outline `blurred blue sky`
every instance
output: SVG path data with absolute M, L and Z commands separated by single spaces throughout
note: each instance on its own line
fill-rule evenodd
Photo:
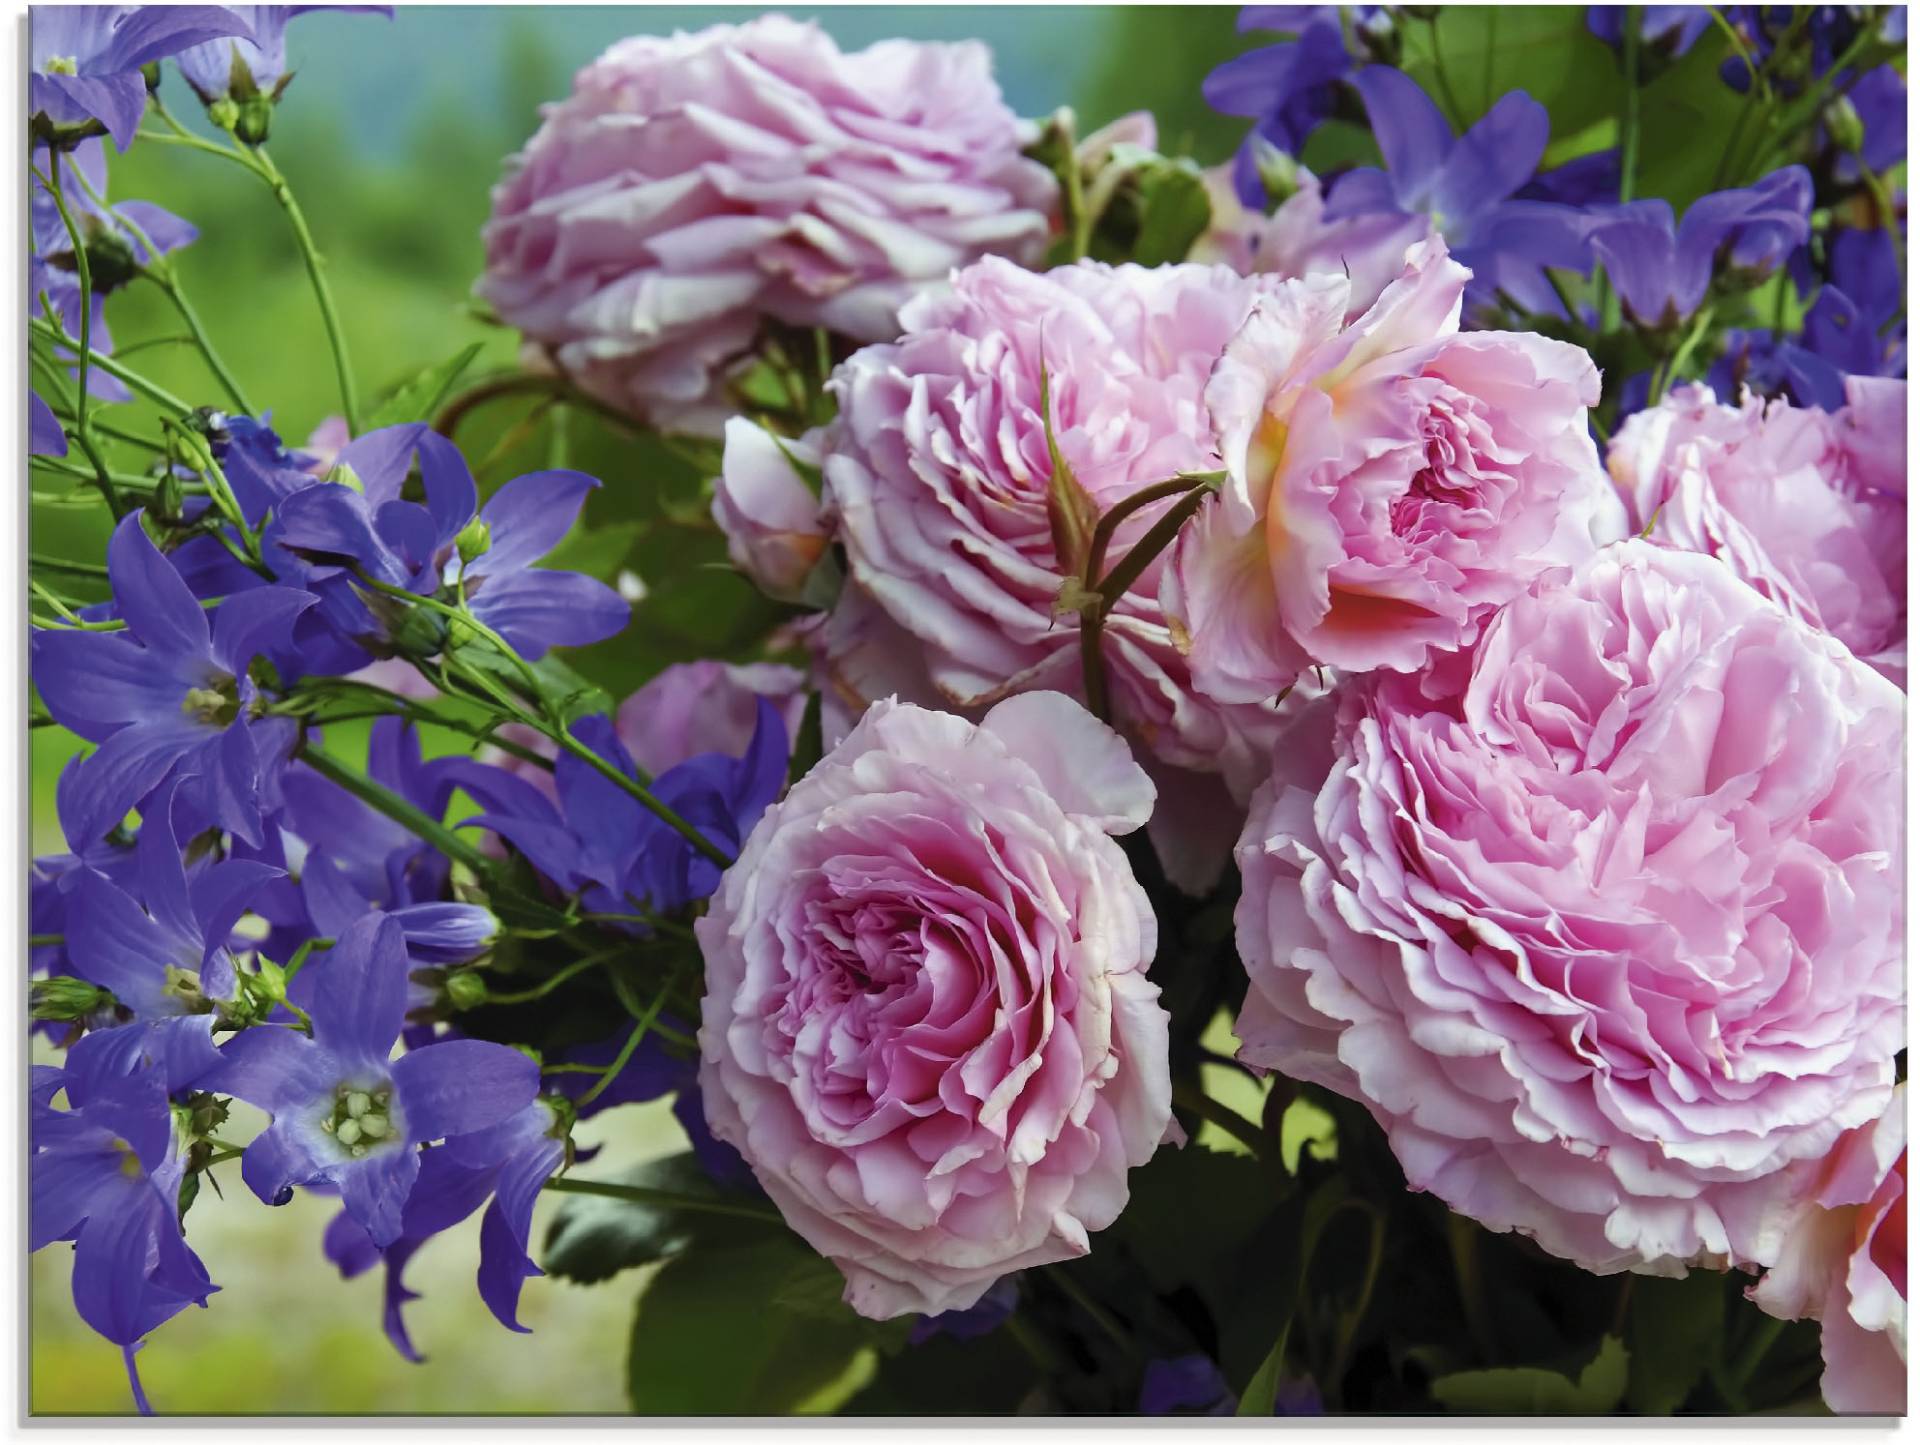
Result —
M 290 48 L 297 76 L 285 105 L 296 114 L 303 96 L 325 89 L 354 149 L 366 157 L 397 155 L 423 116 L 461 109 L 486 126 L 498 125 L 503 81 L 534 45 L 541 60 L 568 76 L 619 38 L 639 32 L 663 33 L 766 13 L 764 6 L 398 6 L 390 22 L 375 16 L 322 12 L 300 18 L 290 31 Z M 981 39 L 992 48 L 1002 89 L 1016 112 L 1039 116 L 1076 93 L 1100 54 L 1085 32 L 1104 28 L 1109 13 L 1097 8 L 1006 6 L 846 6 L 778 6 L 796 18 L 815 18 L 846 48 L 859 48 L 882 38 Z M 530 134 L 535 118 L 528 114 L 523 129 Z

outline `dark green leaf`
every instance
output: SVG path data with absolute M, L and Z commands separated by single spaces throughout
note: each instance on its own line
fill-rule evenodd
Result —
M 1598 1355 L 1573 1379 L 1554 1370 L 1526 1367 L 1461 1372 L 1436 1379 L 1430 1387 L 1435 1400 L 1454 1413 L 1489 1415 L 1603 1415 L 1615 1411 L 1626 1394 L 1630 1364 L 1627 1350 L 1617 1337 L 1609 1335 L 1602 1340 Z
M 765 1238 L 768 1228 L 750 1221 L 591 1195 L 570 1195 L 555 1216 L 547 1234 L 541 1263 L 549 1274 L 583 1284 L 598 1283 L 623 1270 L 673 1257 L 698 1239 L 707 1247 Z M 722 1197 L 690 1151 L 653 1161 L 621 1174 L 611 1182 L 698 1197 Z
M 367 420 L 366 430 L 419 421 L 431 420 L 445 402 L 460 377 L 484 347 L 485 342 L 474 342 L 442 361 L 424 369 L 395 389 Z
M 780 1280 L 797 1289 L 796 1275 L 815 1266 L 830 1269 L 795 1236 L 782 1235 L 722 1248 L 692 1247 L 666 1260 L 641 1296 L 635 1318 L 628 1361 L 629 1394 L 634 1410 L 645 1415 L 742 1415 L 831 1412 L 871 1378 L 875 1338 L 869 1325 L 847 1309 L 836 1319 L 769 1306 L 769 1288 Z
M 1132 259 L 1145 266 L 1180 263 L 1211 221 L 1211 206 L 1199 167 L 1189 160 L 1162 160 L 1140 173 L 1140 222 Z
M 1272 1415 L 1279 1386 L 1286 1373 L 1286 1350 L 1292 1322 L 1290 1318 L 1280 1333 L 1267 1357 L 1255 1372 L 1241 1395 L 1237 1411 L 1240 1416 L 1268 1417 Z
M 1726 1277 L 1710 1270 L 1694 1270 L 1682 1279 L 1637 1278 L 1633 1281 L 1627 1340 L 1633 1362 L 1626 1399 L 1636 1414 L 1669 1415 L 1679 1407 L 1698 1380 L 1718 1358 L 1724 1343 Z

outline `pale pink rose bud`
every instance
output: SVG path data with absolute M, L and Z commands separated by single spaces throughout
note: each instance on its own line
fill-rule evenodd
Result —
M 1828 631 L 1883 672 L 1904 684 L 1906 629 L 1905 381 L 1849 378 L 1849 406 L 1836 414 L 1748 396 L 1738 408 L 1722 405 L 1705 385 L 1682 385 L 1658 405 L 1635 414 L 1618 430 L 1608 451 L 1608 467 L 1627 500 L 1633 526 L 1658 540 L 1718 557 L 1746 581 L 1796 615 Z
M 1380 672 L 1348 683 L 1281 743 L 1241 839 L 1237 942 L 1251 985 L 1236 1025 L 1244 1061 L 1322 1084 L 1365 1105 L 1385 1131 L 1410 1184 L 1496 1231 L 1516 1231 L 1591 1271 L 1678 1274 L 1688 1267 L 1775 1264 L 1806 1175 L 1846 1133 L 1888 1112 L 1904 1035 L 1903 694 L 1829 636 L 1778 608 L 1714 559 L 1634 539 L 1604 549 L 1578 570 L 1552 572 L 1495 614 L 1454 680 Z
M 779 438 L 749 419 L 735 417 L 727 421 L 721 476 L 716 480 L 711 515 L 727 538 L 729 559 L 767 595 L 785 601 L 799 601 L 808 577 L 826 549 L 827 539 L 818 498 L 801 470 L 809 469 L 817 480 L 821 458 L 813 436 L 797 439 Z
M 1906 1410 L 1907 1300 L 1906 1210 L 1907 1146 L 1904 1084 L 1879 1120 L 1848 1132 L 1811 1177 L 1808 1200 L 1797 1214 L 1776 1262 L 1747 1295 L 1779 1319 L 1820 1319 L 1823 1362 L 1822 1395 L 1837 1413 L 1904 1414 Z
M 765 319 L 869 341 L 892 337 L 902 303 L 985 253 L 1035 262 L 1046 245 L 1058 189 L 1048 170 L 1020 154 L 1035 132 L 1002 102 L 984 45 L 892 41 L 844 54 L 818 26 L 773 15 L 691 33 L 627 38 L 577 74 L 571 96 L 544 109 L 542 126 L 495 187 L 479 294 L 563 372 L 596 397 L 659 426 L 716 436 L 733 406 L 728 384 L 751 358 Z
M 1147 1162 L 1172 1129 L 1167 1017 L 1146 974 L 1156 943 L 1155 916 L 1113 835 L 1140 828 L 1154 805 L 1154 789 L 1119 737 L 1061 694 L 1032 693 L 998 704 L 980 724 L 890 700 L 873 705 L 849 736 L 762 816 L 695 927 L 706 965 L 699 1080 L 709 1127 L 742 1153 L 790 1226 L 844 1272 L 848 1303 L 872 1319 L 967 1308 L 1006 1273 L 1087 1254 L 1128 1202 L 1128 1170 Z
M 1280 282 L 1258 300 L 1213 370 L 1204 398 L 1228 478 L 1221 493 L 1184 532 L 1161 590 L 1166 612 L 1188 641 L 1193 680 L 1202 692 L 1226 702 L 1249 703 L 1279 694 L 1312 662 L 1359 673 L 1380 667 L 1409 673 L 1472 643 L 1489 614 L 1547 568 L 1578 561 L 1625 531 L 1624 511 L 1601 467 L 1587 428 L 1587 409 L 1599 396 L 1599 375 L 1584 350 L 1533 334 L 1458 331 L 1466 272 L 1435 236 L 1408 250 L 1403 271 L 1359 321 L 1349 322 L 1352 286 L 1338 274 Z

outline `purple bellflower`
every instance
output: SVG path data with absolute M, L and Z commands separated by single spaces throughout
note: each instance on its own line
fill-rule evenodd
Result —
M 1149 1361 L 1143 1377 L 1138 1408 L 1140 1414 L 1150 1416 L 1192 1415 L 1224 1416 L 1236 1413 L 1237 1398 L 1214 1361 L 1206 1355 L 1196 1353 L 1170 1358 L 1160 1358 Z
M 74 1243 L 72 1290 L 76 1311 L 91 1328 L 122 1349 L 135 1400 L 142 1413 L 151 1414 L 133 1359 L 144 1337 L 190 1305 L 203 1305 L 216 1288 L 183 1237 L 177 1200 L 185 1166 L 161 1071 L 142 1064 L 124 1072 L 120 1058 L 102 1057 L 87 1063 L 70 1058 L 67 1070 L 36 1067 L 30 1090 L 30 1250 L 64 1240 Z M 64 1088 L 68 1107 L 57 1109 L 51 1100 Z
M 600 913 L 632 913 L 636 907 L 670 913 L 712 893 L 720 869 L 631 795 L 571 753 L 562 753 L 554 765 L 557 804 L 525 780 L 475 764 L 458 775 L 461 784 L 486 810 L 462 825 L 491 829 L 518 850 L 544 876 Z M 785 724 L 772 703 L 760 699 L 754 736 L 742 758 L 703 753 L 662 773 L 649 786 L 658 799 L 728 853 L 736 854 L 748 831 L 785 784 L 788 748 Z M 628 776 L 638 778 L 636 767 L 607 717 L 580 718 L 573 726 L 574 735 Z
M 104 309 L 104 299 L 127 284 L 158 256 L 177 251 L 197 239 L 198 229 L 157 205 L 139 200 L 105 202 L 108 187 L 106 151 L 98 139 L 86 139 L 58 158 L 63 196 L 87 251 L 93 287 L 89 339 L 92 350 L 104 355 L 112 354 L 113 344 Z M 29 192 L 31 252 L 28 287 L 30 300 L 73 337 L 79 336 L 81 293 L 72 237 L 53 195 L 35 174 Z M 109 401 L 124 402 L 132 395 L 122 383 L 95 367 L 89 374 L 89 392 Z M 33 172 L 48 173 L 55 156 L 44 146 L 35 146 L 31 158 Z
M 228 98 L 243 101 L 260 94 L 276 101 L 292 76 L 287 67 L 286 30 L 291 21 L 305 14 L 327 10 L 379 14 L 391 19 L 392 6 L 322 5 L 273 6 L 245 5 L 230 7 L 246 23 L 248 34 L 206 41 L 180 51 L 175 57 L 179 70 L 203 102 L 210 104 Z
M 367 913 L 345 931 L 332 949 L 308 964 L 321 981 L 310 1002 L 311 1036 L 274 1024 L 247 1029 L 224 1046 L 225 1063 L 208 1084 L 271 1113 L 274 1122 L 245 1149 L 241 1176 L 258 1197 L 271 1204 L 286 1203 L 296 1185 L 326 1183 L 338 1186 L 345 1207 L 378 1247 L 388 1247 L 404 1234 L 404 1209 L 422 1168 L 420 1144 L 492 1128 L 534 1102 L 539 1068 L 528 1056 L 504 1045 L 463 1038 L 441 1042 L 389 1059 L 402 1028 L 408 981 L 404 932 L 394 918 Z
M 444 855 L 403 826 L 380 814 L 305 766 L 297 764 L 283 776 L 280 828 L 309 844 L 299 866 L 298 909 L 307 936 L 337 936 L 369 909 L 382 909 L 401 923 L 410 957 L 420 964 L 465 962 L 485 950 L 497 932 L 497 920 L 479 905 L 448 901 L 450 866 Z M 381 718 L 371 727 L 366 774 L 437 820 L 443 816 L 456 788 L 450 760 L 423 761 L 417 731 L 403 718 Z
M 71 137 L 74 131 L 97 123 L 123 152 L 130 144 L 146 109 L 147 89 L 140 67 L 205 41 L 248 34 L 246 22 L 228 8 L 202 5 L 48 5 L 33 6 L 30 13 L 28 109 L 36 130 Z
M 284 498 L 263 542 L 291 564 L 281 577 L 310 589 L 323 599 L 315 614 L 359 646 L 384 653 L 395 651 L 381 618 L 391 610 L 377 594 L 362 586 L 356 573 L 421 596 L 463 596 L 472 614 L 527 657 L 537 659 L 552 645 L 584 645 L 611 636 L 625 626 L 631 609 L 610 587 L 585 575 L 533 567 L 570 530 L 595 479 L 577 471 L 553 470 L 528 474 L 507 483 L 476 514 L 477 488 L 464 459 L 452 444 L 418 422 L 368 433 L 343 448 L 336 465 L 350 469 L 359 486 L 330 482 L 314 483 Z M 415 457 L 419 465 L 424 502 L 402 496 Z M 431 656 L 439 645 L 414 650 Z
M 908 1344 L 920 1345 L 942 1334 L 963 1340 L 981 1337 L 998 1328 L 1011 1316 L 1018 1303 L 1018 1285 L 1013 1275 L 1007 1275 L 996 1281 L 974 1305 L 969 1308 L 919 1316 L 908 1335 Z
M 563 1162 L 565 1147 L 554 1109 L 539 1099 L 491 1128 L 455 1138 L 422 1154 L 419 1176 L 402 1212 L 402 1235 L 383 1250 L 346 1210 L 328 1224 L 322 1248 L 344 1277 L 352 1278 L 383 1261 L 387 1269 L 383 1321 L 388 1338 L 403 1357 L 416 1363 L 422 1360 L 407 1331 L 400 1307 L 419 1296 L 405 1286 L 402 1272 L 414 1253 L 431 1237 L 461 1222 L 492 1197 L 482 1221 L 477 1284 L 483 1301 L 503 1326 L 520 1333 L 529 1332 L 516 1318 L 523 1281 L 543 1274 L 528 1253 L 534 1207 L 542 1187 Z
M 278 870 L 253 860 L 231 859 L 201 864 L 189 881 L 175 824 L 178 784 L 170 783 L 153 795 L 135 844 L 133 878 L 118 883 L 90 870 L 79 872 L 69 893 L 67 952 L 73 974 L 113 996 L 94 1027 L 69 1053 L 76 1062 L 100 1054 L 145 1057 L 156 1065 L 170 1093 L 192 1087 L 222 1062 L 212 1040 L 219 1005 L 234 1000 L 238 981 L 230 948 L 234 927 Z
M 28 390 L 28 454 L 61 457 L 67 454 L 68 444 L 62 425 L 50 405 L 35 392 Z
M 73 762 L 72 824 L 79 829 L 76 846 L 100 837 L 176 772 L 184 781 L 184 798 L 194 815 L 257 846 L 262 842 L 261 814 L 273 801 L 277 776 L 297 735 L 293 720 L 258 716 L 264 701 L 248 671 L 254 657 L 284 639 L 294 621 L 315 599 L 293 588 L 261 587 L 207 612 L 146 535 L 137 509 L 121 521 L 108 544 L 108 574 L 125 630 L 38 629 L 31 640 L 31 676 L 48 710 L 59 724 L 100 746 Z
M 1682 5 L 1641 6 L 1639 39 L 1642 47 L 1669 58 L 1677 58 L 1685 54 L 1713 22 L 1706 6 Z M 1590 32 L 1619 52 L 1624 45 L 1624 23 L 1629 7 L 1618 5 L 1591 5 L 1586 12 Z
M 1554 293 L 1539 271 L 1546 265 L 1583 271 L 1589 263 L 1582 218 L 1572 207 L 1516 195 L 1533 179 L 1548 140 L 1549 122 L 1545 108 L 1521 91 L 1509 92 L 1463 135 L 1456 138 L 1440 109 L 1413 79 L 1393 67 L 1377 65 L 1363 68 L 1354 79 L 1385 161 L 1385 169 L 1361 166 L 1342 175 L 1329 188 L 1325 214 L 1330 221 L 1374 213 L 1425 217 L 1446 240 L 1451 254 L 1474 273 L 1468 300 L 1481 305 L 1503 291 L 1529 310 L 1559 310 Z
M 1593 214 L 1591 237 L 1594 251 L 1632 318 L 1645 327 L 1669 327 L 1696 313 L 1714 280 L 1733 272 L 1744 286 L 1754 284 L 1786 262 L 1790 253 L 1808 240 L 1813 192 L 1809 172 L 1797 165 L 1777 170 L 1750 187 L 1710 194 L 1693 203 L 1676 227 L 1671 205 L 1659 199 L 1633 201 Z
M 1264 213 L 1270 204 L 1259 166 L 1260 151 L 1270 147 L 1296 154 L 1314 129 L 1332 114 L 1339 100 L 1339 84 L 1360 61 L 1350 49 L 1340 6 L 1249 6 L 1242 9 L 1237 26 L 1242 33 L 1258 30 L 1289 34 L 1292 38 L 1251 51 L 1221 64 L 1204 79 L 1202 90 L 1208 106 L 1224 114 L 1255 118 L 1256 123 L 1237 152 L 1233 172 L 1234 185 L 1244 205 Z M 1356 5 L 1350 22 L 1359 33 L 1375 23 L 1384 7 Z

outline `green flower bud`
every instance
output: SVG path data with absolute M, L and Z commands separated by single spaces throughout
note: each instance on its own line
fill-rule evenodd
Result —
M 456 547 L 463 563 L 470 564 L 489 550 L 491 539 L 490 526 L 476 515 L 455 538 Z
M 229 133 L 234 131 L 240 120 L 240 107 L 232 99 L 224 97 L 210 104 L 207 108 L 208 119 L 218 128 Z
M 478 1007 L 488 1000 L 488 988 L 483 976 L 471 969 L 450 973 L 445 981 L 446 996 L 457 1011 Z
M 449 639 L 447 623 L 441 615 L 423 607 L 409 606 L 402 610 L 397 621 L 389 630 L 389 638 L 398 655 L 414 660 L 424 660 L 437 656 L 447 648 Z
M 161 478 L 155 492 L 151 509 L 157 520 L 167 524 L 179 524 L 183 519 L 184 484 L 178 473 L 170 469 Z
M 1864 143 L 1864 126 L 1856 107 L 1846 95 L 1840 95 L 1826 107 L 1824 118 L 1826 126 L 1835 143 L 1846 153 L 1858 153 Z
M 157 60 L 141 66 L 140 72 L 148 90 L 149 94 L 157 93 L 161 80 L 161 68 Z
M 112 1007 L 116 1001 L 111 993 L 81 979 L 61 976 L 31 981 L 29 988 L 30 1017 L 35 1020 L 68 1022 L 83 1020 Z
M 268 139 L 274 107 L 271 98 L 256 94 L 241 102 L 236 123 L 233 128 L 236 138 L 248 145 L 261 145 Z

